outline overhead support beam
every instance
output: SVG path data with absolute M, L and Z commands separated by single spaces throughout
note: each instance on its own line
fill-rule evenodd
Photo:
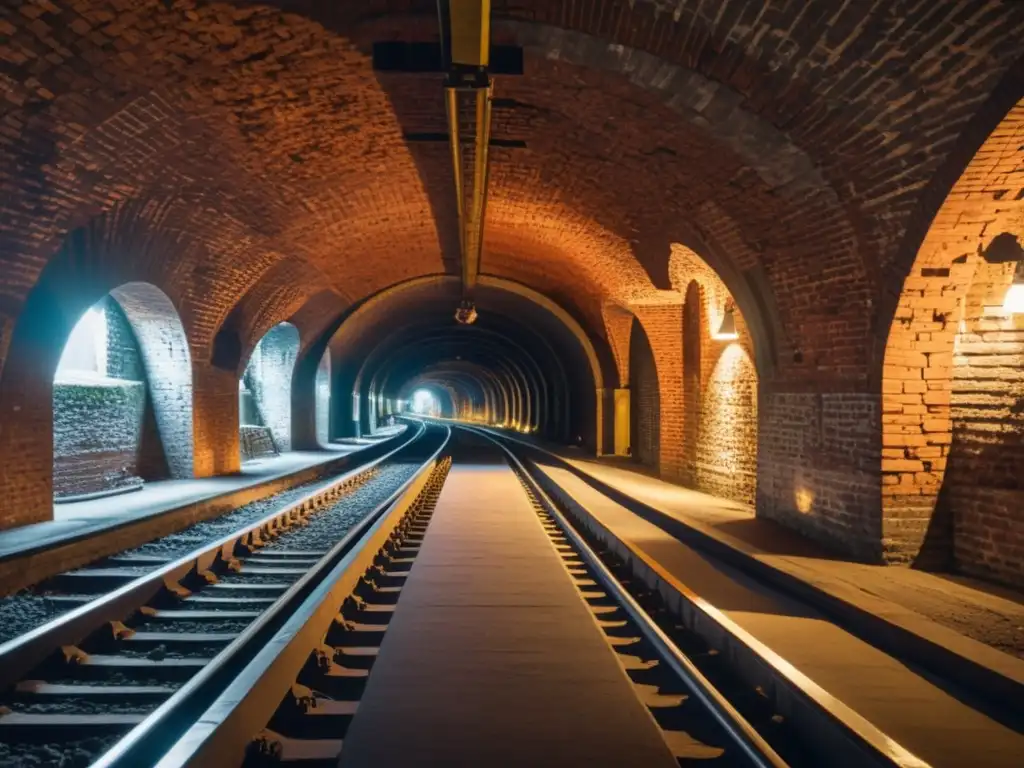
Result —
M 492 92 L 493 84 L 488 71 L 490 60 L 490 0 L 439 0 L 438 7 L 442 38 L 441 53 L 449 67 L 445 83 L 446 112 L 453 165 L 456 203 L 460 232 L 463 307 L 472 307 L 472 296 L 480 272 L 489 170 L 489 151 L 491 144 Z M 461 109 L 460 98 L 467 94 L 472 100 L 474 118 L 471 185 L 467 185 L 461 134 Z
M 489 173 L 489 156 L 491 120 L 491 107 L 492 85 L 488 79 L 487 88 L 475 90 L 476 108 L 476 126 L 473 188 L 470 213 L 466 228 L 466 248 L 463 266 L 463 276 L 464 294 L 470 295 L 475 287 L 480 269 L 483 241 L 483 232 L 486 208 Z
M 374 43 L 372 49 L 373 69 L 378 72 L 407 74 L 448 73 L 450 66 L 450 61 L 446 49 L 439 43 L 423 42 L 381 41 Z M 504 45 L 492 45 L 490 51 L 488 70 L 492 75 L 507 76 L 520 76 L 524 74 L 524 52 L 522 46 Z M 445 22 L 441 28 L 447 30 L 448 26 Z
M 420 143 L 441 142 L 450 142 L 450 134 L 438 132 L 411 132 L 403 134 L 403 139 L 408 142 Z M 528 148 L 526 142 L 520 139 L 511 139 L 491 138 L 489 144 L 493 148 L 522 149 Z M 493 105 L 494 99 L 491 100 Z
M 448 5 L 448 15 L 450 26 L 450 41 L 449 50 L 452 64 L 485 69 L 489 66 L 490 48 L 490 0 L 441 0 L 441 5 Z

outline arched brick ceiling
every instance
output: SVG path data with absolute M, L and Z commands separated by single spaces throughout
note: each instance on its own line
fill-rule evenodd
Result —
M 1024 32 L 1024 3 L 969 3 L 699 2 L 519 0 L 494 4 L 496 38 L 526 46 L 526 76 L 498 79 L 496 95 L 520 105 L 495 110 L 495 136 L 526 139 L 529 149 L 495 151 L 483 269 L 528 284 L 567 303 L 599 334 L 603 301 L 642 302 L 662 287 L 677 226 L 692 227 L 730 259 L 756 290 L 772 293 L 788 343 L 803 348 L 806 365 L 863 380 L 870 365 L 871 296 L 904 274 L 902 239 L 930 180 L 956 146 L 960 133 L 1019 55 Z M 205 3 L 188 0 L 27 0 L 2 12 L 5 99 L 0 105 L 4 276 L 0 297 L 0 353 L 31 285 L 71 231 L 104 218 L 178 246 L 173 270 L 186 317 L 200 344 L 209 344 L 243 297 L 265 297 L 271 307 L 238 309 L 247 339 L 329 289 L 339 297 L 337 312 L 392 283 L 452 269 L 450 181 L 444 146 L 407 146 L 402 130 L 435 130 L 443 108 L 437 78 L 375 77 L 369 55 L 373 40 L 432 36 L 436 16 L 433 2 L 293 0 Z
M 411 332 L 429 333 L 461 330 L 452 317 L 459 295 L 459 284 L 455 278 L 441 280 L 427 280 L 408 286 L 400 286 L 344 320 L 331 339 L 332 358 L 365 361 L 372 355 L 384 356 L 393 345 Z M 480 316 L 476 324 L 466 331 L 478 328 L 489 329 L 524 348 L 528 352 L 546 360 L 559 359 L 584 381 L 591 376 L 587 354 L 576 337 L 550 312 L 525 298 L 503 289 L 481 285 L 477 293 Z M 602 378 L 608 382 L 614 381 L 614 364 L 610 350 L 602 339 L 590 337 L 590 342 L 595 351 Z M 370 382 L 364 381 L 358 385 L 364 388 Z

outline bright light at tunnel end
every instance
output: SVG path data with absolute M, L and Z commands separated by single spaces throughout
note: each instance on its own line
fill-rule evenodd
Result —
M 436 397 L 429 390 L 423 389 L 419 389 L 414 392 L 411 401 L 411 408 L 413 412 L 418 414 L 427 415 L 437 412 L 439 410 Z

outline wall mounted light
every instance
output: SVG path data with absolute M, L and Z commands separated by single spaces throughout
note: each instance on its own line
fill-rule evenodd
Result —
M 730 301 L 726 306 L 724 313 L 723 318 L 717 333 L 713 334 L 713 338 L 717 340 L 734 340 L 738 338 L 738 333 L 736 329 L 733 304 Z
M 1005 296 L 1003 307 L 1003 311 L 1009 314 L 1024 313 L 1024 261 L 1018 261 L 1015 270 L 1013 280 Z

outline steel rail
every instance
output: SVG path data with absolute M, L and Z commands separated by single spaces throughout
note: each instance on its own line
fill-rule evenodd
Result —
M 511 465 L 528 484 L 531 491 L 557 523 L 600 582 L 629 616 L 667 665 L 712 715 L 739 748 L 750 764 L 759 768 L 789 768 L 787 764 L 757 731 L 707 679 L 625 589 L 545 492 L 515 454 L 500 440 L 482 430 L 462 427 L 491 441 L 506 454 Z
M 382 455 L 348 471 L 332 481 L 328 481 L 300 498 L 272 512 L 139 577 L 0 645 L 0 690 L 7 688 L 61 647 L 75 644 L 107 623 L 120 620 L 143 605 L 165 587 L 175 588 L 181 580 L 191 573 L 205 571 L 220 558 L 228 559 L 237 545 L 245 539 L 274 529 L 307 508 L 319 506 L 326 496 L 358 476 L 372 469 L 414 443 L 426 433 L 426 427 L 421 424 L 417 430 L 394 436 L 401 444 Z
M 337 591 L 336 586 L 342 576 L 367 549 L 404 495 L 433 470 L 451 435 L 451 429 L 446 426 L 433 426 L 445 432 L 438 447 L 401 486 L 363 518 L 310 571 L 177 693 L 96 762 L 90 768 L 137 768 L 143 765 L 154 765 L 164 768 L 204 765 L 223 765 L 227 748 L 215 741 L 221 736 L 231 741 L 238 733 L 224 734 L 232 728 L 231 717 L 242 707 L 279 658 L 294 650 L 293 643 L 302 643 L 301 631 L 318 612 L 323 617 L 324 601 Z M 258 696 L 274 710 L 281 698 Z M 284 675 L 289 682 L 279 694 L 284 695 L 295 675 Z M 304 659 L 316 646 L 306 644 Z M 341 600 L 329 614 L 332 621 L 340 605 Z M 243 735 L 246 742 L 254 735 L 251 731 Z M 166 729 L 177 730 L 176 734 L 170 737 Z M 145 758 L 160 755 L 159 762 Z
M 834 730 L 835 738 L 842 739 L 859 757 L 855 765 L 878 765 L 902 768 L 928 768 L 929 764 L 883 732 L 880 728 L 824 689 L 769 647 L 741 627 L 727 615 L 678 580 L 655 560 L 618 537 L 586 511 L 593 523 L 635 559 L 634 570 L 649 574 L 693 609 L 694 615 L 714 629 L 714 634 L 732 643 L 730 653 L 741 653 L 753 663 L 752 667 L 763 669 L 778 688 L 792 693 L 796 702 L 816 717 L 814 728 L 804 736 L 817 743 L 823 760 L 826 749 L 820 735 L 823 729 Z M 591 478 L 563 458 L 542 447 L 510 435 L 479 427 L 471 427 L 473 431 L 497 441 L 506 442 L 551 458 L 553 463 L 584 481 L 602 495 L 632 511 L 629 501 L 642 507 L 646 506 L 624 493 Z M 653 519 L 639 515 L 687 545 L 715 557 L 716 553 L 705 550 L 696 543 L 677 536 Z M 771 587 L 796 599 L 801 598 L 770 582 Z M 527 459 L 535 470 L 529 473 L 532 481 L 540 471 L 532 459 Z M 572 497 L 552 479 L 548 478 L 552 485 Z

